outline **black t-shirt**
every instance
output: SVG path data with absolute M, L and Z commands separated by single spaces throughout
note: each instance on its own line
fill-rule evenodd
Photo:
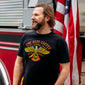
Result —
M 59 63 L 64 63 L 69 62 L 69 57 L 68 48 L 66 43 L 64 39 L 60 36 L 52 32 L 48 34 L 37 34 L 36 31 L 32 31 L 34 32 L 31 32 L 24 34 L 21 40 L 21 41 L 18 53 L 16 53 L 20 56 L 24 58 L 24 78 L 23 85 L 54 85 L 54 84 L 56 81 L 58 77 L 59 71 Z

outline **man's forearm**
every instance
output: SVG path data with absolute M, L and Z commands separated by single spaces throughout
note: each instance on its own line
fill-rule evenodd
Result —
M 14 70 L 13 79 L 13 85 L 18 85 L 20 81 L 23 74 L 23 63 L 19 63 L 16 59 Z
M 69 73 L 70 67 L 69 69 L 70 65 L 69 63 L 63 68 L 62 69 L 58 78 L 54 85 L 63 85 Z

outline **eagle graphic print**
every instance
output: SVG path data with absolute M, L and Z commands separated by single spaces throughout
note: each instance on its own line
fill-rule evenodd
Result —
M 49 51 L 51 48 L 51 46 L 44 41 L 36 40 L 32 40 L 34 41 L 30 41 L 25 44 L 26 45 L 25 52 L 27 53 L 28 57 L 29 58 L 33 61 L 39 61 L 42 56 L 43 58 L 45 54 L 46 55 L 50 54 L 50 51 Z

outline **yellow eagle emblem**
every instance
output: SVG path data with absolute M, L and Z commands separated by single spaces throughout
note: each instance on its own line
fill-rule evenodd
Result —
M 40 60 L 39 55 L 42 55 L 40 56 L 48 54 L 51 52 L 41 47 L 39 48 L 36 47 L 34 50 L 34 47 L 28 47 L 26 48 L 25 49 L 26 53 L 27 52 L 32 54 L 29 56 L 30 59 L 31 57 L 33 61 L 39 61 Z

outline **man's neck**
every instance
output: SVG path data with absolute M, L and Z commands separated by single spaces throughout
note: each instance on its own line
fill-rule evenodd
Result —
M 51 32 L 50 27 L 44 27 L 42 28 L 41 28 L 35 32 L 39 33 L 37 34 L 47 34 Z

